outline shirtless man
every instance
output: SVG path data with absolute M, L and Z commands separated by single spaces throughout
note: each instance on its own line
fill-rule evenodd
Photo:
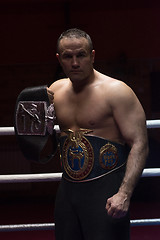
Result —
M 80 239 L 91 240 L 129 239 L 129 221 L 128 212 L 132 193 L 145 165 L 145 161 L 148 153 L 148 147 L 145 115 L 142 107 L 135 94 L 125 83 L 102 74 L 93 68 L 95 54 L 90 37 L 85 32 L 75 29 L 70 29 L 61 35 L 58 42 L 56 55 L 67 77 L 54 82 L 48 89 L 48 94 L 51 102 L 54 102 L 57 121 L 61 130 L 61 137 L 69 139 L 67 143 L 63 141 L 61 144 L 62 157 L 70 158 L 70 155 L 65 155 L 65 151 L 68 151 L 79 146 L 83 147 L 84 142 L 80 145 L 84 135 L 85 143 L 88 135 L 91 139 L 97 137 L 86 146 L 93 142 L 96 141 L 93 151 L 94 153 L 98 141 L 107 140 L 111 141 L 114 150 L 114 142 L 117 149 L 126 144 L 130 147 L 125 163 L 118 166 L 114 156 L 112 160 L 113 166 L 109 167 L 105 166 L 102 173 L 98 174 L 93 172 L 93 163 L 88 163 L 92 166 L 87 174 L 75 175 L 71 172 L 82 171 L 78 164 L 79 169 L 72 169 L 73 171 L 69 172 L 74 165 L 62 161 L 62 165 L 68 164 L 69 170 L 65 165 L 63 170 L 64 174 L 57 197 L 55 213 L 56 233 L 56 240 L 78 240 Z M 99 156 L 96 155 L 93 161 L 99 161 Z M 99 152 L 102 155 L 103 146 Z M 70 142 L 75 143 L 71 148 Z M 113 155 L 116 154 L 113 149 Z

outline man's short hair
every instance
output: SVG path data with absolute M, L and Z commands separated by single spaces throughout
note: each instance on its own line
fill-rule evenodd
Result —
M 84 38 L 88 41 L 90 53 L 93 49 L 93 44 L 90 36 L 84 31 L 76 28 L 71 28 L 73 29 L 69 29 L 63 32 L 60 36 L 57 41 L 57 52 L 59 53 L 60 48 L 59 50 L 60 41 L 64 38 Z

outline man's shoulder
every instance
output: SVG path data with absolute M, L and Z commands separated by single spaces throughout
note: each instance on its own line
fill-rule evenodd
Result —
M 49 88 L 52 90 L 58 90 L 60 88 L 64 87 L 69 83 L 69 79 L 68 78 L 64 78 L 62 79 L 56 80 L 54 83 L 53 82 Z
M 105 96 L 112 101 L 117 100 L 126 99 L 126 100 L 133 97 L 134 99 L 135 97 L 135 95 L 132 89 L 126 83 L 121 80 L 115 78 L 102 74 L 100 74 L 99 77 L 100 88 L 104 96 Z
M 100 73 L 99 75 L 99 79 L 102 85 L 102 86 L 107 87 L 107 89 L 111 90 L 115 91 L 114 90 L 123 88 L 124 89 L 128 89 L 129 87 L 128 85 L 121 80 L 117 79 L 107 75 L 103 74 Z

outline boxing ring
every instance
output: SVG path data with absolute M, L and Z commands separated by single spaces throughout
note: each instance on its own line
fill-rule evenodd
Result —
M 0 182 L 1 184 L 6 183 L 15 183 L 36 182 L 45 182 L 60 181 L 62 176 L 62 175 L 61 171 L 60 173 L 53 173 L 33 174 L 20 174 L 4 175 L 0 175 Z M 47 230 L 54 230 L 56 224 L 52 223 L 45 223 L 41 224 L 37 223 L 38 224 L 24 224 L 0 225 L 0 232 L 22 231 Z M 160 218 L 157 218 L 153 219 L 144 219 L 130 220 L 131 227 L 140 226 L 153 226 L 160 225 Z M 160 168 L 148 168 L 144 169 L 141 177 L 145 178 L 152 177 L 159 177 L 160 175 Z M 0 127 L 0 136 L 13 135 L 15 135 L 14 128 L 15 127 Z M 146 122 L 147 128 L 160 128 L 160 120 L 147 120 Z M 57 125 L 54 127 L 57 132 L 59 131 L 59 126 Z

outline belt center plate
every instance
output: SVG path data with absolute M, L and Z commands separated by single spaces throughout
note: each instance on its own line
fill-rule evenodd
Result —
M 70 130 L 71 131 L 66 131 L 68 136 L 65 141 L 63 147 L 63 165 L 66 172 L 72 179 L 77 180 L 81 180 L 87 177 L 91 171 L 93 167 L 94 161 L 94 152 L 92 146 L 88 140 L 83 134 L 86 133 L 86 130 L 80 130 L 76 132 L 74 132 Z

